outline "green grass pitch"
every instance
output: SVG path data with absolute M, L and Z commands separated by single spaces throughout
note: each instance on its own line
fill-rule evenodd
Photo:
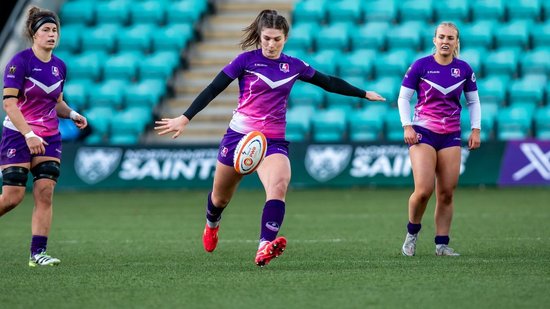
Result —
M 264 192 L 240 190 L 223 215 L 218 248 L 212 255 L 203 251 L 201 241 L 206 191 L 156 191 L 60 193 L 55 196 L 54 220 L 47 252 L 63 260 L 59 267 L 31 268 L 27 266 L 32 198 L 28 195 L 22 205 L 0 219 L 0 308 L 349 308 L 545 308 L 550 301 L 550 188 L 498 189 L 458 189 L 455 196 L 455 213 L 450 245 L 463 255 L 459 257 L 434 257 L 433 197 L 426 213 L 415 257 L 403 257 L 400 252 L 407 220 L 407 202 L 411 189 L 403 189 L 293 190 L 288 194 L 286 216 L 280 235 L 285 235 L 289 241 L 285 254 L 261 270 L 254 263 Z

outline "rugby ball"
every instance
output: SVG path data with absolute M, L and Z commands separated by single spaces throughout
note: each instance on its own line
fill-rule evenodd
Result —
M 265 157 L 267 146 L 267 141 L 263 133 L 256 131 L 252 131 L 241 138 L 235 150 L 233 161 L 235 170 L 240 174 L 246 175 L 255 171 Z

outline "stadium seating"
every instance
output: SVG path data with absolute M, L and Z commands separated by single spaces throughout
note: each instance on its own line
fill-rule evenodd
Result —
M 320 27 L 316 33 L 315 38 L 316 49 L 320 51 L 328 49 L 334 49 L 342 51 L 346 51 L 349 49 L 350 39 L 350 34 L 353 28 L 353 24 L 346 22 L 336 22 L 330 24 L 326 26 Z
M 481 48 L 492 49 L 494 42 L 494 38 L 493 34 L 495 26 L 495 22 L 488 20 L 482 20 L 470 23 L 463 26 L 459 29 L 460 33 L 461 47 L 464 48 L 474 49 Z
M 521 79 L 514 80 L 509 87 L 508 94 L 509 104 L 512 105 L 518 102 L 529 102 L 536 106 L 543 104 L 544 88 L 546 81 L 546 75 L 529 75 Z
M 511 140 L 525 139 L 531 134 L 531 123 L 533 111 L 530 106 L 528 107 L 517 104 L 516 105 L 500 109 L 497 116 L 498 124 L 498 129 L 497 138 L 504 141 Z
M 337 68 L 339 75 L 346 79 L 350 77 L 357 77 L 366 78 L 372 76 L 373 72 L 372 65 L 376 58 L 376 53 L 374 50 L 366 49 L 357 49 L 336 59 L 337 64 Z
M 535 112 L 534 119 L 535 133 L 535 137 L 544 140 L 550 140 L 550 105 L 538 108 Z
M 495 35 L 495 41 L 497 48 L 516 47 L 520 47 L 523 49 L 527 49 L 529 46 L 529 34 L 531 30 L 532 26 L 532 20 L 515 20 L 510 22 L 502 24 L 497 25 L 496 27 L 498 30 L 498 35 Z
M 114 112 L 112 108 L 108 107 L 93 107 L 87 110 L 86 115 L 92 134 L 84 141 L 88 144 L 99 144 L 103 143 L 108 142 L 108 137 L 110 132 L 111 120 L 113 117 Z
M 525 19 L 526 20 L 541 20 L 541 11 L 542 13 L 541 6 L 539 0 L 506 0 L 505 3 L 507 9 L 508 17 L 511 20 Z
M 420 35 L 423 31 L 425 27 L 425 23 L 418 21 L 408 21 L 404 22 L 398 26 L 392 28 L 391 34 L 387 36 L 387 43 L 388 49 L 392 50 L 399 49 L 409 49 L 415 51 L 421 50 L 422 45 L 422 41 Z
M 95 23 L 96 7 L 94 3 L 90 1 L 69 1 L 62 6 L 60 10 L 60 19 L 62 22 L 64 28 L 70 24 L 79 24 L 90 25 Z
M 295 3 L 294 9 L 292 13 L 293 15 L 293 23 L 296 24 L 306 22 L 312 22 L 317 24 L 321 24 L 325 22 L 326 18 L 326 1 L 324 0 L 314 1 L 310 0 L 308 1 L 299 1 Z
M 288 50 L 297 49 L 304 51 L 309 51 L 313 49 L 313 36 L 311 35 L 319 26 L 313 23 L 309 22 L 300 22 L 292 27 L 289 37 L 285 46 L 285 54 Z
M 318 109 L 325 105 L 325 91 L 318 87 L 305 82 L 297 81 L 293 87 L 289 96 L 289 106 L 293 108 L 296 107 L 306 106 Z
M 166 15 L 164 5 L 164 1 L 146 0 L 144 1 L 137 1 L 133 2 L 129 9 L 130 17 L 130 23 L 134 25 L 148 24 L 159 25 L 164 24 Z
M 440 21 L 445 21 L 464 22 L 469 19 L 470 3 L 467 1 L 443 0 L 437 0 L 439 1 L 434 1 L 433 6 L 435 18 L 433 19 Z
M 405 0 L 400 2 L 399 6 L 399 17 L 402 23 L 403 22 L 412 20 L 419 21 L 429 22 L 433 20 L 433 13 L 432 0 Z
M 128 23 L 130 10 L 129 12 L 130 0 L 109 0 L 107 1 L 100 1 L 96 4 L 96 20 L 98 24 L 113 24 L 124 25 Z
M 391 25 L 386 22 L 378 22 L 369 22 L 365 24 L 358 26 L 355 30 L 351 32 L 350 36 L 352 49 L 365 49 L 382 50 L 386 48 L 386 33 Z
M 397 108 L 390 108 L 384 116 L 385 136 L 387 141 L 398 142 L 403 142 L 403 128 L 400 120 L 400 116 L 399 112 Z
M 472 2 L 472 7 L 471 5 L 472 13 L 472 18 L 474 21 L 481 20 L 502 21 L 505 16 L 505 7 L 502 0 L 477 0 Z
M 380 140 L 383 136 L 383 118 L 367 109 L 364 109 L 348 114 L 349 134 L 349 140 L 352 142 L 371 142 Z
M 542 47 L 537 48 L 524 53 L 523 54 L 520 60 L 521 72 L 522 75 L 537 74 L 546 75 L 550 75 L 550 44 L 549 47 L 544 48 Z
M 332 0 L 327 2 L 327 15 L 329 23 L 349 22 L 356 23 L 360 23 L 362 16 L 362 9 L 361 0 Z
M 311 132 L 311 119 L 310 119 L 315 112 L 314 106 L 297 106 L 292 108 L 287 112 L 286 121 L 287 121 L 286 128 L 286 139 L 291 142 L 304 142 L 309 140 Z
M 117 47 L 119 52 L 129 51 L 136 52 L 147 53 L 151 52 L 152 46 L 152 39 L 154 35 L 155 31 L 155 26 L 147 24 L 138 24 L 123 28 L 116 32 L 116 39 L 118 43 Z
M 312 118 L 312 127 L 313 141 L 318 142 L 340 142 L 346 139 L 347 125 L 344 111 L 339 109 L 326 109 L 317 112 Z
M 545 11 L 546 11 L 547 18 L 546 22 L 540 25 L 537 25 L 536 30 L 536 32 L 533 32 L 532 39 L 532 43 L 534 48 L 544 48 L 548 49 L 550 46 L 550 3 Z
M 394 0 L 371 0 L 366 3 L 365 4 L 363 12 L 363 19 L 367 22 L 377 22 L 394 23 L 398 18 L 398 13 L 397 6 Z

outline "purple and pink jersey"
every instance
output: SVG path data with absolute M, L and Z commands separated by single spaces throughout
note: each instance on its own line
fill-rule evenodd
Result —
M 293 85 L 297 79 L 307 80 L 314 76 L 315 70 L 299 59 L 282 54 L 278 59 L 271 59 L 264 57 L 260 48 L 252 51 L 243 52 L 224 68 L 223 72 L 233 79 L 238 78 L 240 92 L 238 105 L 228 126 L 233 130 L 240 133 L 247 133 L 253 130 L 261 131 L 267 138 L 285 138 L 287 102 Z
M 58 126 L 59 122 L 55 108 L 59 97 L 62 92 L 66 75 L 66 66 L 62 60 L 53 55 L 50 61 L 45 63 L 40 60 L 34 55 L 33 51 L 29 48 L 18 53 L 12 58 L 5 68 L 4 79 L 4 88 L 14 88 L 19 89 L 19 97 L 17 105 L 22 113 L 25 120 L 30 126 L 33 132 L 42 137 L 52 136 L 59 133 Z M 18 131 L 17 129 L 7 115 L 3 124 L 6 128 Z
M 414 110 L 413 124 L 426 128 L 437 133 L 443 134 L 460 131 L 460 118 L 461 108 L 460 99 L 462 92 L 469 92 L 477 90 L 476 80 L 474 72 L 466 62 L 456 58 L 448 65 L 441 65 L 436 62 L 433 55 L 421 58 L 414 62 L 405 75 L 402 86 L 412 89 L 416 91 L 418 100 Z

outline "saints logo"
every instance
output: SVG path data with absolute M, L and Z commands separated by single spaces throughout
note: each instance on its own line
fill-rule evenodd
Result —
M 330 180 L 339 175 L 348 165 L 350 161 L 352 152 L 352 145 L 312 145 L 308 147 L 305 160 L 305 167 L 310 176 L 320 182 L 325 182 Z
M 119 165 L 122 155 L 122 149 L 118 148 L 101 148 L 83 147 L 78 150 L 75 160 L 74 166 L 76 173 L 82 181 L 88 184 L 95 184 L 100 182 L 110 176 L 116 169 Z

